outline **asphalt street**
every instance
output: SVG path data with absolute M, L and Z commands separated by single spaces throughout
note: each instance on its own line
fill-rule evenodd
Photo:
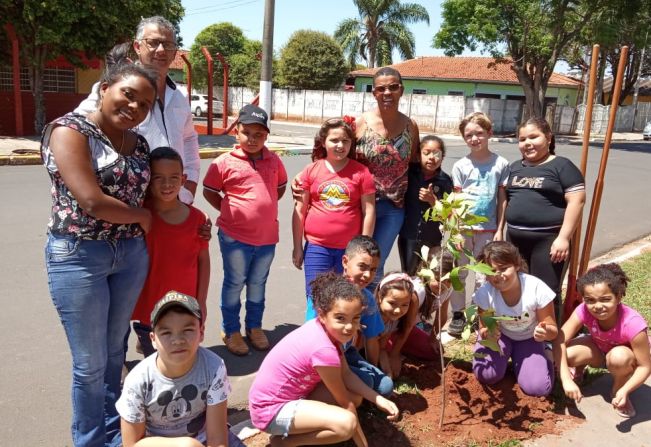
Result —
M 63 330 L 49 296 L 43 258 L 43 249 L 50 204 L 49 179 L 41 166 L 0 166 L 0 199 L 4 210 L 0 215 L 0 225 L 4 238 L 0 267 L 0 286 L 2 291 L 0 321 L 3 337 L 0 349 L 2 361 L 0 384 L 0 419 L 4 423 L 0 433 L 0 446 L 71 446 L 69 431 L 70 411 L 70 356 Z M 651 159 L 651 143 L 616 143 L 611 151 L 600 213 L 592 253 L 596 256 L 624 243 L 651 233 L 651 202 L 645 178 L 650 175 Z M 301 323 L 304 309 L 304 281 L 302 272 L 293 267 L 291 260 L 291 198 L 288 192 L 279 203 L 280 239 L 268 284 L 267 305 L 264 324 L 274 342 Z M 208 306 L 209 312 L 204 345 L 211 348 L 225 359 L 233 385 L 229 406 L 244 407 L 249 384 L 264 355 L 255 352 L 244 358 L 237 358 L 227 353 L 220 339 L 219 294 L 221 283 L 221 260 L 217 242 L 211 242 L 212 274 Z M 601 153 L 600 145 L 593 145 L 590 151 L 587 178 L 588 192 L 587 213 Z M 465 145 L 459 140 L 448 141 L 444 169 L 449 172 L 452 164 L 466 153 Z M 309 156 L 291 156 L 282 158 L 291 179 L 309 161 Z M 286 132 L 288 138 L 313 136 L 315 129 L 293 126 L 274 127 L 274 133 Z M 512 161 L 520 155 L 516 144 L 492 143 L 491 148 Z M 559 145 L 557 154 L 569 157 L 578 165 L 580 158 L 580 145 Z M 202 197 L 198 197 L 196 206 L 211 213 L 214 222 L 216 217 Z M 397 257 L 394 252 L 387 263 L 387 270 L 399 268 Z M 132 342 L 128 360 L 137 360 Z M 202 160 L 202 172 L 206 172 L 210 160 Z

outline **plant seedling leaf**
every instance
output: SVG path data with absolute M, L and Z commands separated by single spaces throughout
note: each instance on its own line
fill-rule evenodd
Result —
M 466 324 L 462 332 L 461 337 L 464 342 L 466 342 L 469 340 L 471 333 L 471 326 L 470 324 Z
M 459 267 L 455 267 L 449 274 L 451 283 L 455 291 L 460 291 L 464 290 L 464 287 L 459 277 L 459 273 L 460 269 Z
M 476 305 L 471 305 L 466 308 L 464 312 L 466 317 L 467 322 L 468 321 L 472 321 L 475 319 L 478 310 Z
M 495 273 L 489 265 L 484 263 L 479 263 L 473 264 L 471 263 L 466 265 L 466 268 L 469 270 L 486 275 L 494 275 Z
M 418 271 L 417 276 L 429 282 L 433 277 L 434 279 L 434 274 L 432 270 L 428 269 L 420 269 L 422 270 Z
M 495 352 L 500 352 L 498 353 L 503 354 L 501 349 L 499 345 L 495 340 L 491 339 L 484 339 L 479 341 L 479 344 L 488 348 Z
M 427 260 L 429 255 L 430 247 L 426 245 L 423 245 L 420 250 L 421 259 L 425 261 Z M 430 268 L 432 268 L 431 266 L 430 264 Z

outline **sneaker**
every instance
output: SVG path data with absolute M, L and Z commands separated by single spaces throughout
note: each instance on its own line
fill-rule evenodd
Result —
M 461 311 L 455 311 L 447 329 L 447 334 L 457 337 L 461 336 L 462 332 L 463 332 L 466 321 L 464 313 Z
M 243 356 L 249 354 L 249 349 L 242 336 L 240 332 L 234 332 L 228 336 L 224 333 L 222 333 L 222 339 L 226 347 L 231 353 L 239 356 Z
M 249 340 L 254 348 L 255 349 L 260 351 L 264 351 L 269 349 L 269 342 L 266 336 L 261 328 L 256 328 L 252 329 L 247 329 L 246 333 Z

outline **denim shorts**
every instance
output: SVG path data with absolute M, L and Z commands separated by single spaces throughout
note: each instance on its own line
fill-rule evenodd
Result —
M 264 430 L 267 433 L 271 435 L 281 436 L 284 438 L 288 436 L 290 428 L 294 420 L 297 409 L 301 402 L 301 400 L 295 400 L 284 404 L 269 424 Z

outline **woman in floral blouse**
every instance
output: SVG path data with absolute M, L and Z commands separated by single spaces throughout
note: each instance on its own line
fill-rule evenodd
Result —
M 50 293 L 66 333 L 72 356 L 72 392 L 73 412 L 72 435 L 75 446 L 103 446 L 119 433 L 119 417 L 115 409 L 115 402 L 119 396 L 121 371 L 124 360 L 124 339 L 132 312 L 148 271 L 148 258 L 144 237 L 151 224 L 151 213 L 142 207 L 149 180 L 148 147 L 145 139 L 130 130 L 146 118 L 156 98 L 156 75 L 144 67 L 129 63 L 124 54 L 112 54 L 115 63 L 108 67 L 102 79 L 98 109 L 86 117 L 69 113 L 46 126 L 42 139 L 41 154 L 52 183 L 52 211 L 49 224 L 45 255 Z

